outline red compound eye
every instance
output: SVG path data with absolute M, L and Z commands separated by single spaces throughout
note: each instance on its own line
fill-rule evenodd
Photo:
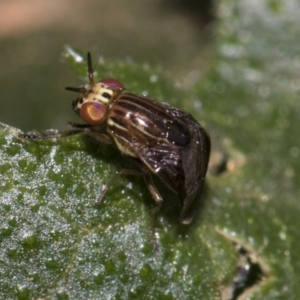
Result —
M 103 79 L 98 82 L 103 83 L 110 87 L 113 90 L 119 90 L 121 91 L 125 89 L 124 85 L 120 81 L 113 79 Z
M 85 102 L 81 107 L 80 111 L 80 115 L 81 117 L 87 124 L 92 125 L 101 125 L 104 121 L 106 117 L 106 110 L 105 106 L 100 103 L 96 102 Z

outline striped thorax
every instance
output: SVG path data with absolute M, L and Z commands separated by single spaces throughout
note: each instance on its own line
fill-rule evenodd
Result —
M 150 99 L 147 97 L 139 96 L 129 93 L 123 93 L 115 100 L 111 106 L 107 124 L 107 132 L 114 140 L 121 152 L 134 157 L 139 157 L 140 145 L 144 145 L 144 147 L 152 147 L 159 144 L 165 144 L 176 145 L 183 148 L 189 141 L 191 136 L 189 132 L 181 121 L 173 117 L 168 111 L 169 106 L 163 104 Z

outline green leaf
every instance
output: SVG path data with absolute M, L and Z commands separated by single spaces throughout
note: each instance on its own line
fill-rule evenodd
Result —
M 299 240 L 300 232 L 299 177 L 300 165 L 299 154 L 300 144 L 297 132 L 300 127 L 299 114 L 300 109 L 299 94 L 300 81 L 299 76 L 299 41 L 296 37 L 300 34 L 298 17 L 300 10 L 298 3 L 292 8 L 286 3 L 275 11 L 265 2 L 244 1 L 235 3 L 224 1 L 220 8 L 223 17 L 219 25 L 218 48 L 218 58 L 216 64 L 210 73 L 196 88 L 196 93 L 200 95 L 203 103 L 203 108 L 209 119 L 207 123 L 215 130 L 215 135 L 229 152 L 228 172 L 218 180 L 210 180 L 210 192 L 209 219 L 225 237 L 242 246 L 254 255 L 254 261 L 258 262 L 264 274 L 264 280 L 256 282 L 254 290 L 247 294 L 248 299 L 300 299 L 300 288 L 298 282 L 298 275 L 300 271 L 300 245 Z
M 63 139 L 39 142 L 25 142 L 17 138 L 19 130 L 3 125 L 0 130 L 0 224 L 1 266 L 0 297 L 4 299 L 30 299 L 34 298 L 61 299 L 219 299 L 221 292 L 224 299 L 230 299 L 238 286 L 245 284 L 245 289 L 240 291 L 241 297 L 249 299 L 300 299 L 298 276 L 300 270 L 299 217 L 299 141 L 297 133 L 299 126 L 299 73 L 295 67 L 299 65 L 299 6 L 290 7 L 277 1 L 258 2 L 246 1 L 235 3 L 224 1 L 220 4 L 220 19 L 217 31 L 217 56 L 210 71 L 192 90 L 186 91 L 176 88 L 172 80 L 161 70 L 127 61 L 98 63 L 97 70 L 99 78 L 108 77 L 116 78 L 124 82 L 128 91 L 148 94 L 153 98 L 168 102 L 172 105 L 190 111 L 212 135 L 214 144 L 212 163 L 220 167 L 226 157 L 225 172 L 217 176 L 209 176 L 203 196 L 203 202 L 195 222 L 189 227 L 180 226 L 177 221 L 180 210 L 176 196 L 161 186 L 165 202 L 157 220 L 158 252 L 152 251 L 151 232 L 151 209 L 154 204 L 141 178 L 126 176 L 117 181 L 109 190 L 100 208 L 95 208 L 94 203 L 102 188 L 122 166 L 132 164 L 113 147 L 94 143 L 81 135 Z M 84 58 L 72 49 L 67 49 L 64 55 L 82 77 L 86 78 L 86 64 Z M 248 267 L 255 272 L 247 274 Z
M 202 297 L 206 299 L 213 299 L 218 293 L 215 273 L 220 279 L 226 275 L 225 270 L 218 270 L 213 263 L 210 248 L 214 245 L 222 246 L 226 241 L 220 236 L 208 244 L 199 233 L 199 224 L 187 228 L 178 224 L 180 209 L 177 197 L 165 188 L 164 193 L 165 204 L 157 223 L 159 250 L 154 252 L 151 238 L 151 210 L 154 204 L 144 183 L 141 178 L 128 176 L 121 179 L 109 189 L 99 210 L 93 205 L 102 188 L 122 166 L 132 164 L 113 147 L 95 143 L 80 135 L 61 139 L 32 142 L 18 139 L 18 130 L 2 125 L 0 138 L 1 152 L 1 201 L 0 206 L 1 216 L 0 227 L 2 254 L 1 261 L 2 286 L 0 293 L 2 298 L 8 295 L 13 298 L 26 299 L 36 298 L 81 299 L 85 298 L 120 299 L 178 299 Z M 147 87 L 152 96 L 159 99 L 172 99 L 175 95 L 182 99 L 189 99 L 182 91 L 175 90 L 172 82 L 164 77 L 163 73 L 148 66 L 139 66 L 131 62 L 112 63 L 108 62 L 104 65 L 99 64 L 97 70 L 104 73 L 112 70 L 120 79 L 125 78 L 128 83 L 128 90 L 136 90 L 140 94 Z M 79 72 L 86 73 L 85 60 L 81 58 L 69 48 L 65 54 L 72 63 L 79 57 Z M 223 262 L 232 261 L 231 256 Z

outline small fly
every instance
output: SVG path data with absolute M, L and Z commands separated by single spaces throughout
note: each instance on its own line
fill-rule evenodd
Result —
M 20 138 L 28 140 L 37 140 L 53 138 L 61 138 L 81 133 L 90 137 L 99 143 L 110 144 L 115 144 L 122 153 L 138 162 L 140 170 L 121 169 L 108 183 L 100 194 L 96 202 L 99 206 L 107 191 L 121 175 L 142 175 L 150 192 L 156 204 L 152 211 L 153 221 L 163 202 L 163 199 L 152 178 L 153 175 L 157 176 L 166 186 L 178 195 L 182 206 L 179 221 L 183 224 L 190 224 L 193 219 L 206 175 L 210 153 L 210 138 L 201 125 L 188 113 L 182 110 L 140 95 L 126 92 L 123 84 L 115 79 L 103 79 L 97 82 L 94 81 L 92 62 L 90 52 L 87 56 L 89 82 L 81 87 L 66 87 L 67 90 L 80 94 L 72 103 L 72 107 L 76 114 L 80 116 L 85 124 L 70 123 L 73 129 L 61 132 L 50 132 L 42 134 L 19 134 Z M 99 126 L 105 126 L 106 133 L 98 132 Z M 153 223 L 152 237 L 155 245 L 156 243 Z

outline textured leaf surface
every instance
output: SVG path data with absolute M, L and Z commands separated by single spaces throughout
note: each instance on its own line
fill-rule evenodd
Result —
M 108 299 L 140 298 L 155 299 L 181 299 L 186 297 L 197 298 L 199 295 L 209 299 L 217 295 L 212 260 L 209 253 L 209 246 L 197 233 L 196 226 L 189 228 L 178 226 L 178 219 L 180 211 L 177 197 L 165 189 L 166 204 L 158 221 L 159 250 L 155 253 L 152 248 L 151 235 L 151 210 L 153 202 L 143 181 L 139 178 L 126 177 L 119 181 L 109 190 L 101 207 L 96 210 L 94 203 L 101 189 L 114 175 L 120 166 L 131 165 L 114 147 L 97 144 L 82 136 L 74 136 L 65 139 L 35 142 L 23 141 L 17 138 L 18 130 L 2 125 L 1 130 L 1 220 L 1 257 L 2 298 L 8 295 L 24 299 L 41 297 L 65 299 L 103 298 Z M 140 67 L 132 63 L 105 64 L 102 69 L 112 70 L 121 77 L 125 76 L 131 85 L 128 89 L 134 89 L 135 81 L 130 78 L 139 73 L 138 83 L 140 87 L 153 85 L 152 96 L 167 99 L 174 89 L 168 80 L 164 79 L 162 73 L 145 66 Z M 72 62 L 76 54 L 69 49 L 66 55 Z M 78 63 L 79 70 L 87 62 Z M 82 73 L 86 73 L 86 68 L 82 68 Z
M 299 72 L 298 41 L 295 37 L 299 35 L 299 4 L 289 5 L 274 1 L 261 2 L 241 1 L 236 5 L 225 2 L 220 7 L 220 23 L 217 32 L 218 54 L 212 70 L 192 91 L 185 92 L 174 88 L 172 81 L 165 78 L 164 73 L 149 67 L 126 62 L 100 64 L 97 69 L 102 77 L 114 77 L 124 82 L 128 90 L 137 93 L 145 93 L 191 112 L 212 135 L 217 149 L 224 149 L 227 156 L 227 172 L 217 178 L 210 175 L 196 223 L 187 228 L 178 225 L 179 208 L 175 196 L 163 188 L 163 194 L 166 201 L 157 221 L 159 245 L 158 253 L 152 252 L 150 218 L 153 202 L 141 178 L 124 177 L 111 188 L 100 208 L 95 208 L 93 204 L 99 192 L 121 166 L 132 165 L 113 147 L 96 144 L 81 136 L 73 137 L 57 141 L 24 142 L 16 138 L 18 130 L 2 125 L 0 132 L 0 260 L 0 298 L 11 299 L 53 298 L 58 299 L 219 299 L 220 286 L 232 283 L 238 262 L 238 254 L 234 244 L 242 245 L 251 255 L 252 261 L 259 263 L 264 279 L 254 283 L 247 299 L 300 299 L 300 290 L 297 280 L 300 271 L 299 218 L 299 142 L 297 131 L 299 127 Z M 86 77 L 85 61 L 70 49 L 64 54 L 81 75 Z
M 221 21 L 218 41 L 219 59 L 212 73 L 199 86 L 196 93 L 201 95 L 205 111 L 209 116 L 209 124 L 216 129 L 216 135 L 244 157 L 243 165 L 233 170 L 218 180 L 210 183 L 212 204 L 210 218 L 227 237 L 244 245 L 260 259 L 261 266 L 265 265 L 267 275 L 263 284 L 257 286 L 257 290 L 249 299 L 300 299 L 300 290 L 298 282 L 300 246 L 299 242 L 300 226 L 299 219 L 300 207 L 299 202 L 300 190 L 298 174 L 300 170 L 299 155 L 300 144 L 297 132 L 300 125 L 299 118 L 300 105 L 299 98 L 299 40 L 295 37 L 299 35 L 299 3 L 293 2 L 266 1 L 262 2 L 242 1 L 234 5 L 226 1 L 220 7 L 223 17 Z

